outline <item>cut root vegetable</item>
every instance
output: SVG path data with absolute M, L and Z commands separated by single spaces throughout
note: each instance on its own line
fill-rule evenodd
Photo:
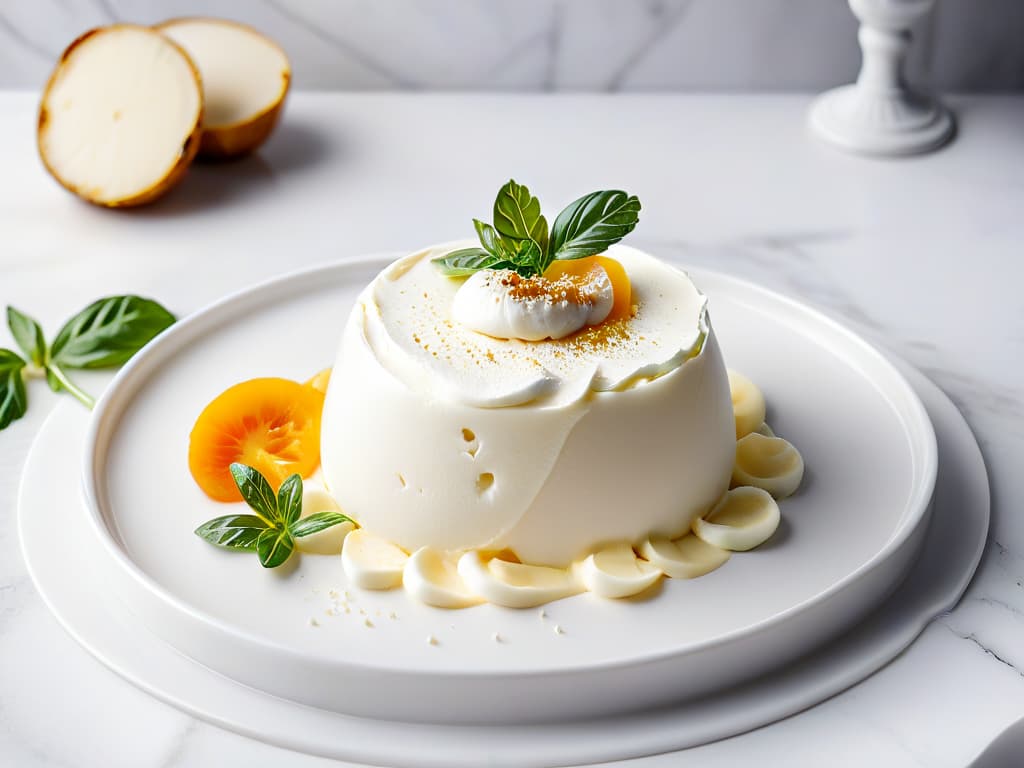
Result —
M 140 205 L 152 201 L 174 186 L 181 178 L 198 149 L 203 100 L 200 77 L 190 58 L 172 41 L 150 28 L 121 24 L 86 32 L 68 47 L 48 81 L 39 110 L 37 136 L 39 152 L 45 166 L 60 184 L 91 203 L 112 207 Z
M 200 157 L 223 159 L 247 154 L 257 148 L 269 137 L 277 122 L 290 84 L 291 75 L 288 57 L 277 44 L 250 27 L 231 21 L 208 18 L 181 18 L 162 23 L 156 28 L 185 49 L 200 71 L 206 107 L 203 118 Z

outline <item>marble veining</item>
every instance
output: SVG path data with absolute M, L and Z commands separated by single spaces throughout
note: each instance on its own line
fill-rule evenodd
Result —
M 0 87 L 39 88 L 63 47 L 87 28 L 116 21 L 151 23 L 173 16 L 201 14 L 227 16 L 252 24 L 279 39 L 293 59 L 296 87 L 369 90 L 471 89 L 476 90 L 820 90 L 854 79 L 860 59 L 854 18 L 843 0 L 518 0 L 257 0 L 241 3 L 230 0 L 35 0 L 31 2 L 0 2 Z M 946 91 L 1011 90 L 1024 88 L 1024 7 L 1016 0 L 940 0 L 934 13 L 919 26 L 908 69 L 911 79 Z
M 970 642 L 977 646 L 983 652 L 1018 675 L 1024 678 L 1024 672 L 1015 664 L 1002 656 L 990 647 L 980 640 L 974 632 L 961 633 L 944 621 L 942 623 L 954 633 L 957 637 Z

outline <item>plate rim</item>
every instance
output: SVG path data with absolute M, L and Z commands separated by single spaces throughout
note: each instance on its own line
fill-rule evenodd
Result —
M 230 637 L 303 662 L 314 661 L 334 668 L 453 679 L 496 678 L 526 679 L 551 675 L 555 670 L 539 667 L 507 670 L 477 669 L 450 670 L 419 666 L 394 666 L 372 662 L 355 664 L 346 658 L 299 651 L 236 626 L 191 605 L 151 578 L 128 554 L 112 533 L 103 514 L 102 445 L 105 430 L 115 431 L 120 417 L 150 373 L 189 341 L 205 334 L 212 320 L 233 319 L 245 312 L 248 305 L 272 291 L 275 298 L 296 293 L 303 285 L 321 275 L 332 275 L 335 282 L 344 279 L 344 274 L 364 268 L 382 269 L 402 252 L 381 252 L 332 260 L 275 276 L 239 289 L 182 318 L 159 335 L 119 370 L 96 404 L 89 423 L 81 469 L 81 488 L 90 529 L 111 561 L 139 587 L 160 600 L 165 605 Z M 709 649 L 738 642 L 790 620 L 846 590 L 852 584 L 879 569 L 911 539 L 920 526 L 926 525 L 938 467 L 935 430 L 920 397 L 900 370 L 880 350 L 856 332 L 816 308 L 754 282 L 721 271 L 689 266 L 671 258 L 664 261 L 696 277 L 698 285 L 705 277 L 776 302 L 846 338 L 897 380 L 918 424 L 924 429 L 923 475 L 903 509 L 899 523 L 887 543 L 861 565 L 821 591 L 762 620 L 710 638 L 654 652 L 559 668 L 558 673 L 581 673 L 617 670 L 699 653 Z

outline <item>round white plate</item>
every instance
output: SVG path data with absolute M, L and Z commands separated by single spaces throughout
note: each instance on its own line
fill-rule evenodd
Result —
M 208 500 L 189 476 L 186 460 L 189 430 L 204 405 L 229 385 L 258 375 L 303 379 L 333 362 L 338 337 L 355 296 L 385 262 L 373 259 L 328 266 L 276 280 L 236 295 L 182 321 L 136 357 L 116 378 L 97 407 L 87 440 L 84 478 L 89 517 L 100 550 L 93 562 L 105 585 L 149 630 L 186 655 L 235 680 L 299 703 L 347 714 L 399 720 L 459 723 L 541 722 L 621 713 L 706 694 L 780 666 L 846 630 L 892 591 L 909 566 L 924 535 L 937 464 L 934 431 L 919 398 L 890 362 L 858 337 L 804 305 L 718 273 L 696 272 L 693 279 L 710 297 L 712 317 L 728 364 L 750 376 L 766 392 L 770 424 L 802 450 L 808 468 L 802 489 L 782 504 L 784 523 L 769 543 L 753 552 L 735 555 L 724 567 L 696 581 L 666 580 L 659 590 L 639 601 L 605 601 L 585 593 L 538 610 L 516 611 L 490 605 L 450 612 L 415 603 L 403 591 L 367 592 L 347 588 L 339 558 L 304 556 L 291 568 L 267 571 L 249 554 L 218 550 L 191 534 L 198 524 L 234 508 Z
M 218 725 L 273 744 L 325 756 L 375 764 L 450 768 L 485 765 L 521 768 L 611 761 L 679 749 L 744 732 L 802 710 L 864 679 L 906 648 L 933 617 L 954 607 L 979 562 L 987 533 L 989 510 L 988 481 L 979 448 L 958 411 L 939 390 L 917 372 L 905 371 L 924 401 L 937 431 L 940 462 L 932 521 L 921 552 L 906 580 L 880 608 L 836 641 L 791 666 L 747 684 L 693 702 L 638 715 L 535 726 L 452 726 L 413 724 L 357 718 L 299 705 L 238 684 L 184 657 L 148 631 L 108 592 L 94 565 L 100 549 L 91 536 L 77 485 L 88 420 L 84 409 L 69 400 L 58 407 L 44 425 L 27 459 L 19 495 L 19 531 L 28 569 L 43 599 L 72 636 L 109 668 L 163 701 Z

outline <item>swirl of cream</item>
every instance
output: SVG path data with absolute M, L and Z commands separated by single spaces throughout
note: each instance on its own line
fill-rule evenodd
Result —
M 729 551 L 709 544 L 691 533 L 675 540 L 663 537 L 653 536 L 645 541 L 640 548 L 640 554 L 653 565 L 672 578 L 691 579 L 704 575 L 716 569 L 726 562 L 730 556 Z
M 402 585 L 403 571 L 408 557 L 402 549 L 383 539 L 368 533 L 363 529 L 356 529 L 345 537 L 342 552 L 342 566 L 346 575 L 353 584 L 363 589 L 378 590 L 390 589 Z
M 442 608 L 462 608 L 481 603 L 483 599 L 469 590 L 458 573 L 456 562 L 439 551 L 423 546 L 411 555 L 405 565 L 403 573 L 403 584 L 407 593 L 415 599 L 426 604 Z
M 720 548 L 735 551 L 747 551 L 760 545 L 773 535 L 780 522 L 780 510 L 775 500 L 767 491 L 754 487 L 743 486 L 727 491 L 706 515 L 695 520 L 692 526 L 693 533 L 707 543 Z
M 765 399 L 759 388 L 749 378 L 729 369 L 728 376 L 733 406 L 736 429 L 736 438 L 739 439 L 759 429 L 765 421 L 766 409 Z
M 527 608 L 537 606 L 579 593 L 584 590 L 570 571 L 556 568 L 515 563 L 496 558 L 486 559 L 478 551 L 470 551 L 463 554 L 458 561 L 458 572 L 467 586 L 475 593 L 492 603 L 513 608 Z
M 621 598 L 636 595 L 654 585 L 662 576 L 662 571 L 649 562 L 637 558 L 630 544 L 622 542 L 605 547 L 590 555 L 578 566 L 581 580 L 588 590 L 602 597 L 609 598 Z
M 770 437 L 755 432 L 747 435 L 737 442 L 736 461 L 732 476 L 732 484 L 738 486 L 752 486 L 765 490 L 777 499 L 782 499 L 792 494 L 800 485 L 804 471 L 804 463 L 800 454 L 794 446 L 782 438 Z
M 540 276 L 525 278 L 510 270 L 481 270 L 469 277 L 457 291 L 452 306 L 452 318 L 471 329 L 496 338 L 532 341 L 563 338 L 588 325 L 597 325 L 607 317 L 613 306 L 613 287 L 607 272 L 600 267 L 589 272 L 584 282 L 577 282 L 566 276 L 553 280 Z

